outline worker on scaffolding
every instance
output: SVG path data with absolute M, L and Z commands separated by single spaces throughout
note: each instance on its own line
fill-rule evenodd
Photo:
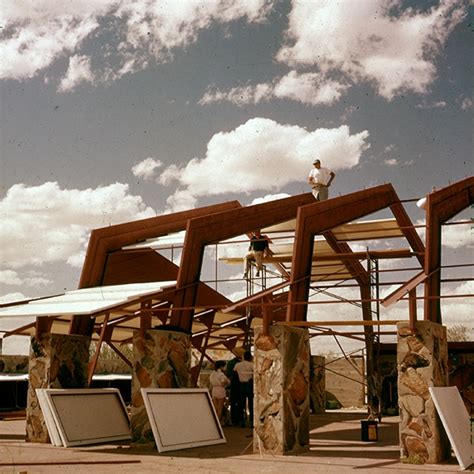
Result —
M 314 168 L 310 172 L 308 178 L 308 182 L 312 188 L 312 193 L 316 200 L 319 201 L 328 200 L 328 190 L 336 174 L 331 170 L 327 168 L 321 166 L 321 161 L 318 159 L 314 159 L 313 164 Z
M 247 253 L 244 258 L 244 271 L 243 278 L 247 279 L 249 275 L 250 265 L 250 261 L 255 261 L 257 267 L 257 271 L 256 276 L 260 276 L 260 272 L 263 268 L 263 259 L 269 251 L 269 244 L 271 241 L 268 236 L 262 235 L 260 230 L 256 230 L 252 236 L 250 242 L 249 248 Z

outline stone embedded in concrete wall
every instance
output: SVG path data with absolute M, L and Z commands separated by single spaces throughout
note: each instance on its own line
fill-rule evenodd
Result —
M 309 364 L 309 338 L 307 329 L 293 328 L 285 326 L 270 326 L 268 335 L 264 335 L 261 328 L 256 328 L 255 335 L 254 376 L 254 451 L 259 452 L 277 454 L 292 454 L 309 449 L 309 387 L 310 383 Z
M 132 402 L 131 415 L 132 442 L 142 446 L 154 445 L 154 438 L 148 418 L 141 393 L 141 388 L 191 388 L 191 340 L 189 335 L 181 332 L 161 330 L 146 330 L 143 338 L 139 331 L 135 331 L 133 338 Z
M 310 395 L 314 413 L 325 413 L 326 401 L 326 385 L 325 362 L 325 357 L 321 356 L 311 356 L 310 371 Z
M 39 405 L 35 390 L 39 388 L 85 388 L 87 383 L 90 337 L 77 335 L 66 335 L 45 333 L 38 339 L 32 336 L 30 347 L 29 380 L 26 415 L 26 440 L 30 442 L 49 442 L 49 438 L 42 413 Z
M 411 333 L 408 323 L 401 323 L 397 324 L 398 334 L 397 355 L 398 377 L 398 391 L 400 415 L 400 441 L 401 457 L 403 461 L 415 463 L 438 463 L 450 456 L 450 445 L 435 409 L 428 390 L 430 386 L 448 386 L 448 359 L 446 330 L 444 326 L 428 321 L 417 321 L 416 326 L 416 334 Z

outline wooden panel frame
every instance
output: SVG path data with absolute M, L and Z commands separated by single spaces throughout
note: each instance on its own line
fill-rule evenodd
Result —
M 63 444 L 54 418 L 53 418 L 51 410 L 49 406 L 49 402 L 45 394 L 45 389 L 36 389 L 35 391 L 43 416 L 51 443 L 54 446 L 60 447 L 64 445 Z
M 164 452 L 203 446 L 213 445 L 226 443 L 226 439 L 213 405 L 208 389 L 172 389 L 142 388 L 141 391 L 144 402 L 157 447 L 159 452 Z M 198 429 L 211 431 L 192 438 L 190 429 L 193 429 L 193 423 L 197 424 Z M 156 410 L 156 402 L 161 398 L 163 403 L 170 397 L 175 398 L 165 406 L 161 412 Z M 182 442 L 177 442 L 166 438 L 171 432 L 174 439 L 180 435 L 189 438 Z M 167 431 L 167 423 L 172 425 Z
M 130 426 L 130 422 L 126 408 L 119 390 L 114 388 L 109 388 L 105 389 L 36 389 L 42 392 L 38 400 L 43 400 L 45 418 L 50 424 L 53 419 L 56 429 L 52 431 L 56 443 L 57 441 L 56 436 L 58 433 L 63 446 L 68 447 L 107 443 L 108 442 L 131 440 Z M 97 436 L 97 433 L 92 434 L 88 437 L 79 437 L 74 431 L 88 426 L 92 426 L 92 421 L 97 424 L 98 418 L 102 415 L 118 415 L 114 420 L 113 426 L 118 429 L 116 434 L 104 433 L 104 436 Z M 89 402 L 85 407 L 85 412 L 80 418 L 80 425 L 66 418 L 68 414 L 62 411 L 64 407 L 60 406 L 59 400 L 67 396 L 67 405 L 70 409 L 72 397 L 89 397 Z M 102 410 L 92 410 L 90 404 L 90 396 L 95 398 L 102 397 L 112 397 L 117 404 L 118 410 L 114 413 L 109 412 Z M 105 398 L 100 399 L 105 402 Z

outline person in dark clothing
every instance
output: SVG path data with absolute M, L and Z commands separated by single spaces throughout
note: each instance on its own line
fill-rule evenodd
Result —
M 253 427 L 253 368 L 252 355 L 250 351 L 246 351 L 244 354 L 244 360 L 235 365 L 234 370 L 238 375 L 240 392 L 239 402 L 241 406 L 241 411 L 243 416 L 241 422 L 241 426 L 244 428 L 245 424 L 246 404 L 248 407 L 249 416 L 248 418 L 250 427 Z
M 250 262 L 254 260 L 256 262 L 257 270 L 256 276 L 260 276 L 260 272 L 263 268 L 263 258 L 266 254 L 268 252 L 270 240 L 268 236 L 261 234 L 260 230 L 256 230 L 254 234 L 251 238 L 249 248 L 247 253 L 244 258 L 244 273 L 243 278 L 247 278 L 249 273 L 250 266 Z
M 239 354 L 242 354 L 243 349 L 238 347 L 235 351 L 236 357 L 227 362 L 226 375 L 230 381 L 229 401 L 230 407 L 231 424 L 234 426 L 240 426 L 244 418 L 243 408 L 240 402 L 240 384 L 238 374 L 234 370 L 235 365 L 242 360 Z

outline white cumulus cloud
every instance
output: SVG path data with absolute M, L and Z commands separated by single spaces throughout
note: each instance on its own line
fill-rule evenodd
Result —
M 173 165 L 165 169 L 159 179 L 162 185 L 177 181 L 180 187 L 168 200 L 169 207 L 175 211 L 185 208 L 196 201 L 197 197 L 230 193 L 248 193 L 256 191 L 279 191 L 290 182 L 305 180 L 312 161 L 316 153 L 326 166 L 335 170 L 349 168 L 358 164 L 362 152 L 369 147 L 367 130 L 351 135 L 349 127 L 345 125 L 332 129 L 321 128 L 311 131 L 295 125 L 281 124 L 267 118 L 252 118 L 232 131 L 216 133 L 208 143 L 206 155 L 203 159 L 194 158 L 183 166 Z
M 149 157 L 134 165 L 131 169 L 132 174 L 136 177 L 143 179 L 147 181 L 154 179 L 156 169 L 162 166 L 162 162 L 151 157 Z
M 306 73 L 300 74 L 296 71 L 291 71 L 281 78 L 275 80 L 271 83 L 263 83 L 252 86 L 236 87 L 232 88 L 228 91 L 222 91 L 218 89 L 209 89 L 199 102 L 202 105 L 218 102 L 228 101 L 238 105 L 252 104 L 256 104 L 262 101 L 268 101 L 274 98 L 293 100 L 308 105 L 316 105 L 321 104 L 330 105 L 338 100 L 344 92 L 345 93 L 349 86 L 340 82 L 329 79 L 321 74 L 317 73 Z
M 442 226 L 441 230 L 442 232 L 442 246 L 452 249 L 467 248 L 474 248 L 474 232 L 470 231 L 471 223 L 464 223 L 456 224 L 450 223 Z M 426 225 L 426 220 L 418 220 L 415 225 L 422 225 L 417 230 L 423 240 L 425 239 L 426 232 L 425 223 Z
M 295 0 L 292 5 L 287 33 L 288 41 L 277 54 L 277 59 L 293 67 L 317 67 L 324 73 L 336 71 L 344 74 L 355 83 L 365 81 L 374 85 L 380 95 L 389 100 L 405 91 L 425 93 L 436 77 L 436 59 L 450 33 L 466 14 L 464 3 L 454 0 L 442 0 L 436 5 L 423 11 L 412 8 L 403 8 L 402 0 L 375 0 L 359 2 L 336 0 L 328 2 L 309 2 Z
M 69 66 L 65 76 L 61 81 L 58 87 L 58 92 L 67 92 L 73 90 L 78 85 L 84 82 L 92 83 L 94 80 L 94 74 L 92 73 L 90 59 L 89 57 L 76 55 L 69 58 Z
M 273 201 L 281 199 L 288 197 L 290 197 L 290 195 L 286 193 L 280 193 L 278 194 L 272 194 L 266 195 L 262 197 L 255 198 L 250 204 L 251 205 L 261 204 L 267 202 Z
M 13 292 L 15 293 L 10 293 L 0 296 L 0 304 L 6 304 L 14 302 L 21 301 L 27 299 L 27 298 L 23 293 L 19 292 Z
M 25 276 L 22 276 L 17 272 L 13 270 L 2 270 L 0 273 L 0 284 L 15 286 L 22 285 L 30 287 L 43 287 L 48 285 L 53 282 L 43 274 L 39 272 L 35 271 L 28 271 Z
M 215 24 L 227 24 L 241 19 L 249 23 L 260 23 L 265 20 L 273 2 L 269 0 L 219 0 L 215 1 L 135 0 L 131 2 L 120 0 L 82 0 L 62 1 L 40 0 L 26 2 L 14 0 L 3 0 L 0 15 L 0 23 L 3 27 L 0 43 L 0 78 L 22 80 L 31 78 L 47 68 L 57 59 L 72 55 L 68 71 L 59 86 L 59 92 L 71 91 L 80 81 L 108 82 L 147 67 L 152 61 L 165 62 L 173 59 L 173 48 L 185 48 L 197 40 L 199 32 Z M 97 70 L 92 70 L 90 60 L 82 55 L 83 43 L 93 35 L 101 39 L 105 46 L 103 52 L 98 52 L 95 63 Z M 103 21 L 115 24 L 112 35 L 109 27 L 101 27 Z
M 0 42 L 0 54 L 2 58 L 0 65 L 0 78 L 23 80 L 33 77 L 41 70 L 45 69 L 57 59 L 76 50 L 89 35 L 98 29 L 99 25 L 98 20 L 99 16 L 105 13 L 116 1 L 105 0 L 98 2 L 91 1 L 53 2 L 46 0 L 40 0 L 33 2 L 19 2 L 15 0 L 4 0 L 2 4 L 0 19 L 3 29 L 2 38 Z
M 140 196 L 131 195 L 127 184 L 117 183 L 94 189 L 61 189 L 57 182 L 49 182 L 36 186 L 28 186 L 24 184 L 17 184 L 11 187 L 0 202 L 0 215 L 2 222 L 0 233 L 1 262 L 2 268 L 10 270 L 25 266 L 40 265 L 44 263 L 66 261 L 71 258 L 70 263 L 74 263 L 74 256 L 82 253 L 87 243 L 91 229 L 127 221 L 154 216 L 155 212 L 145 204 Z M 41 278 L 41 275 L 27 275 L 20 278 Z

